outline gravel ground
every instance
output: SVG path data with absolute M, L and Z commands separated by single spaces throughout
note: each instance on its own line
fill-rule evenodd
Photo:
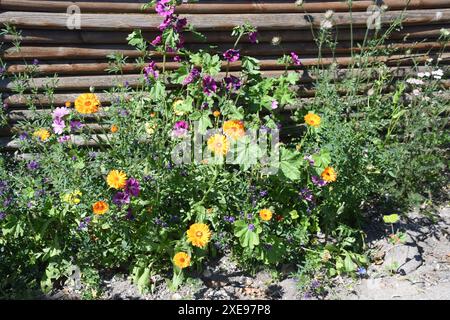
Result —
M 367 275 L 363 278 L 340 277 L 335 279 L 332 286 L 326 290 L 325 299 L 390 299 L 450 299 L 450 207 L 443 207 L 433 219 L 422 215 L 417 212 L 410 212 L 399 224 L 398 228 L 407 232 L 407 243 L 394 245 L 388 243 L 386 226 L 382 223 L 374 221 L 367 227 L 367 240 L 374 263 L 367 269 Z M 140 294 L 137 288 L 124 275 L 118 274 L 103 280 L 101 299 L 154 299 L 177 300 L 185 299 L 214 300 L 284 299 L 288 300 L 305 299 L 306 296 L 298 291 L 296 279 L 289 276 L 293 270 L 293 266 L 286 265 L 282 268 L 284 279 L 276 280 L 268 272 L 262 271 L 253 276 L 240 270 L 227 254 L 218 259 L 211 261 L 198 277 L 191 278 L 176 292 L 170 291 L 162 276 L 154 279 L 156 285 L 153 293 Z M 79 288 L 73 284 L 67 286 L 50 297 L 52 299 L 80 299 Z

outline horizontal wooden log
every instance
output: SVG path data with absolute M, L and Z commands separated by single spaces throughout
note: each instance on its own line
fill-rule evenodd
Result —
M 33 30 L 25 29 L 21 31 L 21 36 L 20 40 L 21 44 L 124 44 L 128 43 L 126 39 L 129 33 L 120 31 L 113 32 L 103 31 L 91 31 L 73 30 L 69 31 L 55 30 Z M 390 35 L 389 39 L 402 39 L 406 37 L 409 39 L 433 39 L 439 37 L 441 28 L 450 28 L 450 24 L 434 24 L 432 25 L 407 26 L 395 31 Z M 278 31 L 264 31 L 258 32 L 258 42 L 271 42 L 274 37 L 280 38 L 282 42 L 309 42 L 314 40 L 313 33 L 309 30 L 282 30 Z M 205 37 L 201 38 L 189 32 L 183 33 L 186 43 L 234 43 L 235 39 L 229 31 L 220 31 L 212 32 L 208 31 L 203 33 Z M 333 37 L 340 41 L 350 40 L 351 36 L 350 29 L 344 27 L 337 30 L 339 31 L 332 30 Z M 365 39 L 366 33 L 366 28 L 355 28 L 353 31 L 353 39 L 356 41 Z M 0 42 L 10 43 L 16 38 L 11 35 L 0 35 Z M 158 34 L 157 32 L 143 32 L 144 38 L 150 41 L 154 39 Z M 371 29 L 367 35 L 369 39 L 374 36 L 375 32 Z M 248 37 L 243 37 L 239 42 L 249 42 Z M 384 33 L 387 29 L 381 29 L 378 33 L 379 35 Z
M 264 1 L 247 1 L 251 3 L 204 3 L 182 4 L 176 8 L 176 12 L 181 14 L 188 13 L 278 13 L 301 12 L 323 12 L 327 10 L 342 11 L 348 11 L 350 8 L 349 2 L 335 1 L 327 1 L 316 3 L 307 1 L 301 6 L 295 5 L 294 1 L 284 1 L 288 3 L 272 3 Z M 133 13 L 143 12 L 142 8 L 142 2 L 138 3 L 99 2 L 77 1 L 48 1 L 26 0 L 0 0 L 0 6 L 5 10 L 39 11 L 50 12 L 67 12 L 67 8 L 71 5 L 75 5 L 79 7 L 81 12 L 98 13 L 102 12 Z M 448 0 L 384 0 L 383 4 L 387 5 L 390 9 L 402 9 L 406 7 L 413 9 L 444 8 L 450 7 Z M 375 1 L 352 1 L 351 8 L 354 11 L 365 11 L 368 7 L 378 3 Z M 145 12 L 154 12 L 154 8 L 150 7 Z
M 129 74 L 125 75 L 113 75 L 83 76 L 59 77 L 55 87 L 55 91 L 62 91 L 77 90 L 79 91 L 88 89 L 93 86 L 98 90 L 110 88 L 116 86 L 122 86 L 126 84 L 131 87 L 136 87 L 143 81 L 143 76 L 139 74 Z M 52 79 L 46 78 L 33 78 L 26 83 L 27 88 L 30 90 L 42 90 L 50 84 L 52 83 Z M 11 79 L 0 80 L 0 92 L 5 92 L 12 91 L 17 85 L 15 80 Z M 397 77 L 403 77 L 413 73 L 412 69 L 408 67 L 401 67 L 397 68 L 391 68 L 391 74 Z M 300 83 L 311 83 L 314 79 L 314 75 L 312 75 L 310 71 L 299 70 L 297 71 L 288 71 L 300 73 Z M 276 77 L 283 74 L 285 70 L 271 70 L 263 74 L 267 77 Z M 356 74 L 366 74 L 368 71 L 357 69 L 353 71 Z M 348 74 L 347 70 L 339 70 L 338 76 L 342 78 L 343 75 Z M 215 77 L 218 82 L 226 75 L 222 72 L 217 76 Z M 240 76 L 240 72 L 230 72 L 231 75 Z M 421 70 L 425 67 L 420 67 L 416 70 Z
M 36 66 L 35 74 L 42 75 L 50 75 L 54 74 L 63 75 L 90 75 L 106 74 L 110 64 L 104 60 L 89 60 L 80 62 L 79 60 L 73 60 L 71 61 L 47 61 Z M 368 62 L 375 62 L 384 63 L 390 66 L 395 65 L 412 65 L 418 63 L 422 63 L 431 58 L 437 59 L 437 56 L 432 54 L 411 54 L 407 55 L 397 55 L 372 57 L 368 58 Z M 301 61 L 303 66 L 329 65 L 333 62 L 339 66 L 347 66 L 359 61 L 350 57 L 325 57 L 321 59 L 315 58 L 306 58 L 302 56 Z M 260 66 L 261 70 L 280 70 L 286 68 L 282 65 L 278 64 L 276 58 L 266 57 L 257 57 L 260 62 Z M 17 62 L 12 62 L 7 66 L 6 71 L 9 74 L 13 74 L 26 72 L 30 68 L 28 64 Z M 122 68 L 122 72 L 126 74 L 131 73 L 137 73 L 142 70 L 142 66 L 134 63 L 125 63 Z M 450 62 L 450 53 L 444 52 L 440 57 L 440 64 L 446 64 Z M 166 70 L 173 70 L 179 68 L 180 64 L 175 62 L 166 62 Z M 230 70 L 241 70 L 241 61 L 230 63 Z M 162 62 L 157 62 L 156 67 L 162 69 Z M 291 66 L 290 69 L 297 69 L 302 68 L 301 66 Z M 224 61 L 222 64 L 222 71 L 227 65 Z
M 249 23 L 261 30 L 284 30 L 307 29 L 314 27 L 320 27 L 321 21 L 325 19 L 325 15 L 321 13 L 301 14 L 303 13 L 267 14 L 198 14 L 194 15 L 190 14 L 182 15 L 198 30 L 230 30 L 236 26 Z M 162 20 L 160 16 L 153 14 L 80 14 L 80 30 L 126 30 L 139 29 L 147 31 L 158 31 L 158 27 Z M 8 23 L 20 28 L 43 29 L 55 29 L 68 30 L 68 14 L 62 13 L 8 11 L 0 14 L 0 24 Z M 450 9 L 431 9 L 424 11 L 387 11 L 380 16 L 382 25 L 390 24 L 397 19 L 401 19 L 404 25 L 430 24 L 437 23 L 450 23 Z M 348 25 L 352 22 L 354 26 L 365 26 L 371 13 L 365 12 L 344 13 L 338 12 L 333 15 L 333 25 L 342 26 Z
M 13 47 L 6 49 L 0 56 L 3 60 L 32 59 L 48 60 L 59 59 L 94 59 L 103 58 L 112 53 L 119 53 L 130 58 L 135 58 L 143 55 L 138 51 L 133 49 L 128 46 L 118 45 L 95 45 L 90 46 L 61 46 L 57 47 L 31 46 L 23 46 L 19 52 Z M 247 44 L 241 44 L 237 46 L 240 50 L 241 54 L 250 56 L 261 55 L 269 56 L 280 55 L 294 51 L 301 55 L 316 54 L 319 50 L 316 44 L 312 43 L 284 43 L 279 46 L 275 46 L 268 44 L 261 44 L 257 45 Z M 417 52 L 443 48 L 446 44 L 442 42 L 433 41 L 435 42 L 401 43 L 387 42 L 387 44 L 370 48 L 373 49 L 411 50 Z M 323 48 L 321 53 L 332 53 L 345 54 L 370 49 L 366 47 L 351 47 L 350 42 L 339 42 L 333 50 L 329 48 Z M 190 44 L 185 47 L 195 52 L 201 49 L 220 54 L 230 48 L 230 45 L 218 44 L 211 48 L 202 44 Z M 161 54 L 155 51 L 150 51 L 150 54 L 155 57 L 161 57 Z M 174 57 L 174 54 L 169 55 Z

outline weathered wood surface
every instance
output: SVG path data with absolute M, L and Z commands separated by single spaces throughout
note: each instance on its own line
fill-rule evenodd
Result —
M 310 2 L 306 1 L 302 6 L 296 6 L 293 0 L 288 3 L 271 3 L 267 1 L 247 1 L 248 3 L 203 3 L 183 4 L 176 8 L 176 12 L 181 14 L 186 13 L 278 13 L 305 12 L 323 12 L 327 10 L 340 11 L 349 11 L 350 7 L 354 11 L 366 11 L 368 7 L 373 6 L 378 1 L 354 1 L 350 4 L 346 1 L 336 1 Z M 100 2 L 78 1 L 47 1 L 25 0 L 0 0 L 0 6 L 5 10 L 26 10 L 48 12 L 66 12 L 68 7 L 72 5 L 78 6 L 82 12 L 97 13 L 133 13 L 142 12 L 142 7 L 143 1 L 133 1 L 136 3 Z M 384 0 L 383 4 L 387 6 L 392 10 L 396 10 L 406 8 L 411 9 L 446 8 L 450 7 L 449 1 L 445 0 Z M 152 6 L 143 12 L 151 13 L 154 13 L 154 8 Z
M 284 30 L 307 29 L 314 27 L 319 27 L 325 15 L 321 13 L 310 13 L 306 14 L 298 13 L 270 14 L 187 14 L 183 15 L 199 31 L 212 30 L 232 30 L 235 26 L 249 23 L 261 30 Z M 155 14 L 88 14 L 80 14 L 81 30 L 126 30 L 139 29 L 147 31 L 157 31 L 162 18 Z M 64 13 L 32 12 L 7 11 L 0 14 L 0 24 L 9 23 L 21 28 L 58 29 L 67 30 L 69 16 Z M 386 11 L 381 16 L 381 24 L 390 24 L 397 19 L 401 19 L 404 25 L 443 23 L 450 23 L 450 9 L 430 9 L 421 11 Z M 356 26 L 365 26 L 370 15 L 368 12 L 336 12 L 333 17 L 333 25 L 338 26 L 345 26 L 351 23 Z

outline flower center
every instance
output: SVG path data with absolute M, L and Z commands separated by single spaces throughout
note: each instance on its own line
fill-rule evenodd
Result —
M 196 236 L 200 238 L 201 237 L 203 236 L 203 232 L 199 231 L 197 231 L 196 234 Z
M 85 104 L 85 106 L 91 106 L 91 101 L 86 101 Z

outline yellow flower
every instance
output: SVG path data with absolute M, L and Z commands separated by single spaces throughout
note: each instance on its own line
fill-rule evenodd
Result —
M 100 102 L 96 95 L 92 93 L 87 93 L 79 95 L 75 101 L 75 108 L 79 113 L 84 114 L 90 114 L 98 112 L 100 104 Z
M 50 136 L 50 132 L 47 130 L 43 128 L 41 128 L 39 129 L 33 133 L 33 136 L 36 137 L 42 141 L 46 141 Z
M 216 110 L 216 111 L 213 112 L 213 116 L 217 118 L 221 115 L 221 112 Z
M 216 154 L 222 155 L 226 155 L 228 151 L 229 147 L 229 143 L 227 139 L 224 135 L 220 134 L 216 134 L 214 135 L 208 139 L 207 143 L 208 149 Z
M 192 243 L 192 245 L 198 247 L 202 248 L 206 246 L 211 236 L 211 233 L 208 226 L 206 224 L 200 223 L 196 223 L 192 225 L 191 225 L 188 231 L 187 232 L 188 241 Z
M 190 258 L 188 254 L 184 252 L 179 252 L 177 253 L 176 253 L 173 259 L 174 264 L 181 269 L 188 267 L 189 267 L 190 263 Z
M 265 221 L 269 221 L 272 217 L 273 214 L 271 210 L 266 208 L 261 210 L 260 209 L 259 214 L 261 219 Z
M 148 135 L 152 135 L 154 133 L 157 126 L 157 124 L 155 123 L 148 122 L 143 126 L 145 126 L 145 130 Z
M 94 214 L 101 215 L 105 213 L 109 210 L 109 206 L 106 202 L 102 201 L 98 201 L 92 205 Z
M 117 125 L 113 124 L 110 129 L 110 130 L 112 133 L 116 133 L 119 129 L 119 127 Z
M 245 135 L 244 122 L 239 120 L 229 120 L 224 122 L 223 126 L 223 130 L 226 135 L 233 140 L 237 140 Z
M 177 108 L 185 102 L 181 99 L 177 99 L 179 100 L 175 100 L 173 104 L 173 108 L 175 115 L 180 116 L 182 116 L 186 113 L 177 109 Z
M 109 187 L 117 189 L 122 189 L 125 187 L 127 178 L 125 172 L 117 170 L 113 170 L 111 171 L 110 171 L 107 177 L 107 183 Z
M 68 203 L 72 205 L 75 205 L 80 203 L 80 198 L 82 195 L 81 191 L 79 190 L 75 190 L 75 191 L 68 193 L 63 196 L 63 201 Z
M 326 181 L 327 182 L 332 182 L 336 181 L 337 177 L 337 175 L 335 171 L 332 167 L 326 167 L 322 173 L 321 174 L 322 179 Z
M 313 113 L 308 113 L 304 118 L 306 124 L 307 124 L 313 127 L 317 127 L 320 125 L 321 121 L 321 117 Z

